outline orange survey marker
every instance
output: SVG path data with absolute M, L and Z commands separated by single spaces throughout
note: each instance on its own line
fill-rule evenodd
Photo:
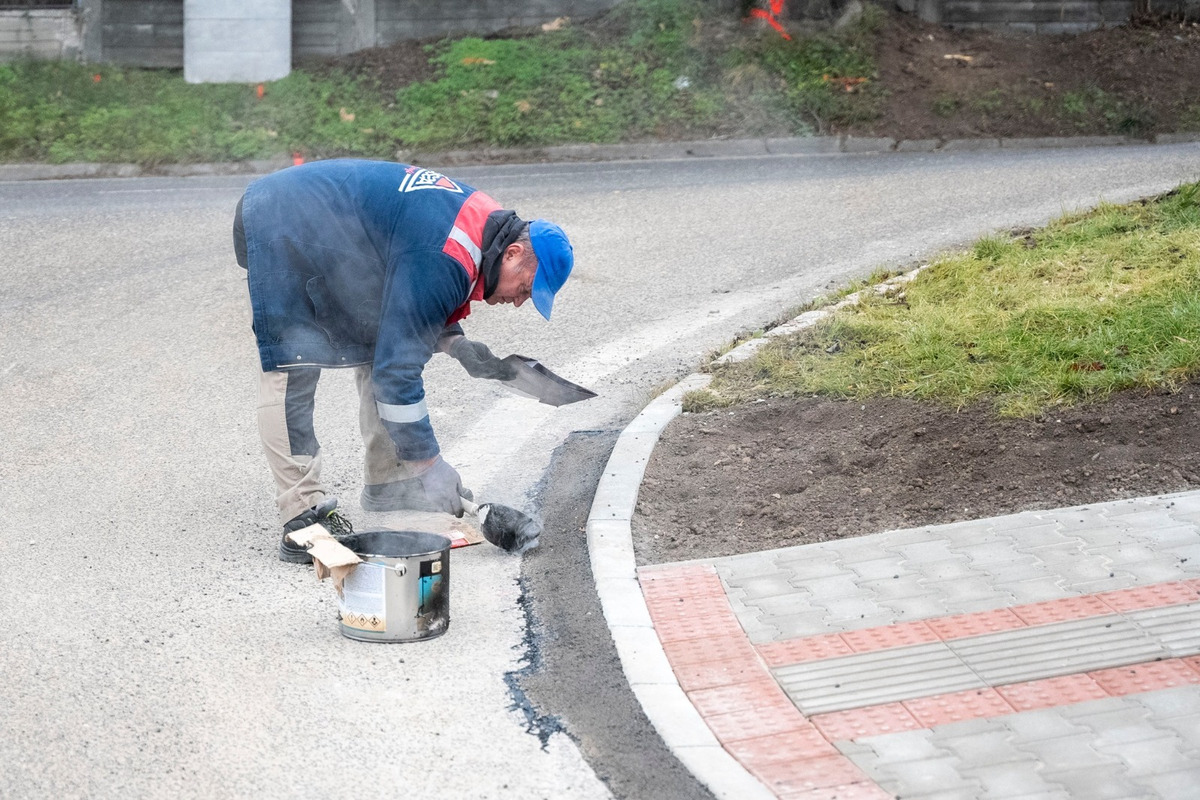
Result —
M 760 8 L 755 8 L 750 10 L 748 19 L 753 18 L 758 18 L 765 19 L 770 26 L 780 33 L 783 38 L 789 40 L 792 38 L 784 29 L 778 18 L 783 12 L 785 4 L 785 0 L 769 0 L 769 10 Z

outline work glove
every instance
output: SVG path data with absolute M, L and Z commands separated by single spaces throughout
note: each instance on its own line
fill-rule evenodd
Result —
M 431 509 L 452 514 L 457 517 L 462 517 L 464 512 L 462 501 L 463 496 L 470 496 L 469 492 L 463 488 L 460 476 L 455 469 L 439 455 L 431 466 L 410 480 L 419 483 L 425 500 Z
M 459 361 L 468 373 L 474 378 L 489 379 L 504 381 L 517 377 L 517 371 L 515 367 L 494 356 L 485 344 L 457 336 L 449 345 L 447 352 L 452 357 Z

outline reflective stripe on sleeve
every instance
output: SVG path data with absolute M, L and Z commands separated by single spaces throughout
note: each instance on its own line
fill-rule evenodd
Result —
M 377 401 L 377 410 L 381 419 L 395 423 L 410 423 L 419 421 L 429 416 L 425 400 L 423 399 L 417 403 L 404 405 L 395 405 L 382 403 Z
M 448 238 L 458 243 L 468 252 L 477 269 L 481 261 L 482 255 L 480 247 L 474 242 L 471 239 L 467 232 L 455 225 L 451 230 Z

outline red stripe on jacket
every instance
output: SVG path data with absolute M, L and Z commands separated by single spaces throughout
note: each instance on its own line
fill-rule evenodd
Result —
M 482 192 L 476 191 L 470 195 L 461 207 L 454 223 L 451 233 L 456 229 L 464 233 L 478 251 L 482 249 L 484 228 L 489 214 L 502 208 L 496 201 Z M 467 300 L 446 320 L 448 326 L 470 315 L 470 302 L 483 299 L 484 283 L 479 274 L 480 265 L 470 251 L 460 242 L 451 236 L 446 239 L 443 251 L 461 264 L 467 272 L 472 288 Z

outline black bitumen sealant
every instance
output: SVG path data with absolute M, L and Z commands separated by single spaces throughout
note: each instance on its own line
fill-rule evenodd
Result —
M 524 618 L 524 633 L 522 642 L 519 646 L 524 651 L 518 662 L 525 664 L 520 669 L 507 672 L 504 677 L 512 700 L 511 710 L 519 711 L 526 717 L 526 733 L 537 736 L 543 751 L 547 751 L 550 737 L 555 733 L 569 734 L 559 716 L 540 713 L 521 686 L 521 679 L 542 671 L 543 663 L 539 630 L 524 578 L 520 578 L 516 581 L 521 590 L 517 601 L 522 610 Z
M 645 715 L 626 678 L 596 592 L 588 554 L 586 525 L 595 491 L 619 432 L 615 430 L 574 431 L 555 451 L 544 476 L 534 491 L 544 530 L 538 547 L 522 556 L 519 600 L 525 614 L 526 632 L 522 668 L 507 674 L 516 706 L 525 712 L 531 734 L 548 737 L 555 729 L 567 734 L 616 800 L 713 800 L 712 794 L 670 752 Z

